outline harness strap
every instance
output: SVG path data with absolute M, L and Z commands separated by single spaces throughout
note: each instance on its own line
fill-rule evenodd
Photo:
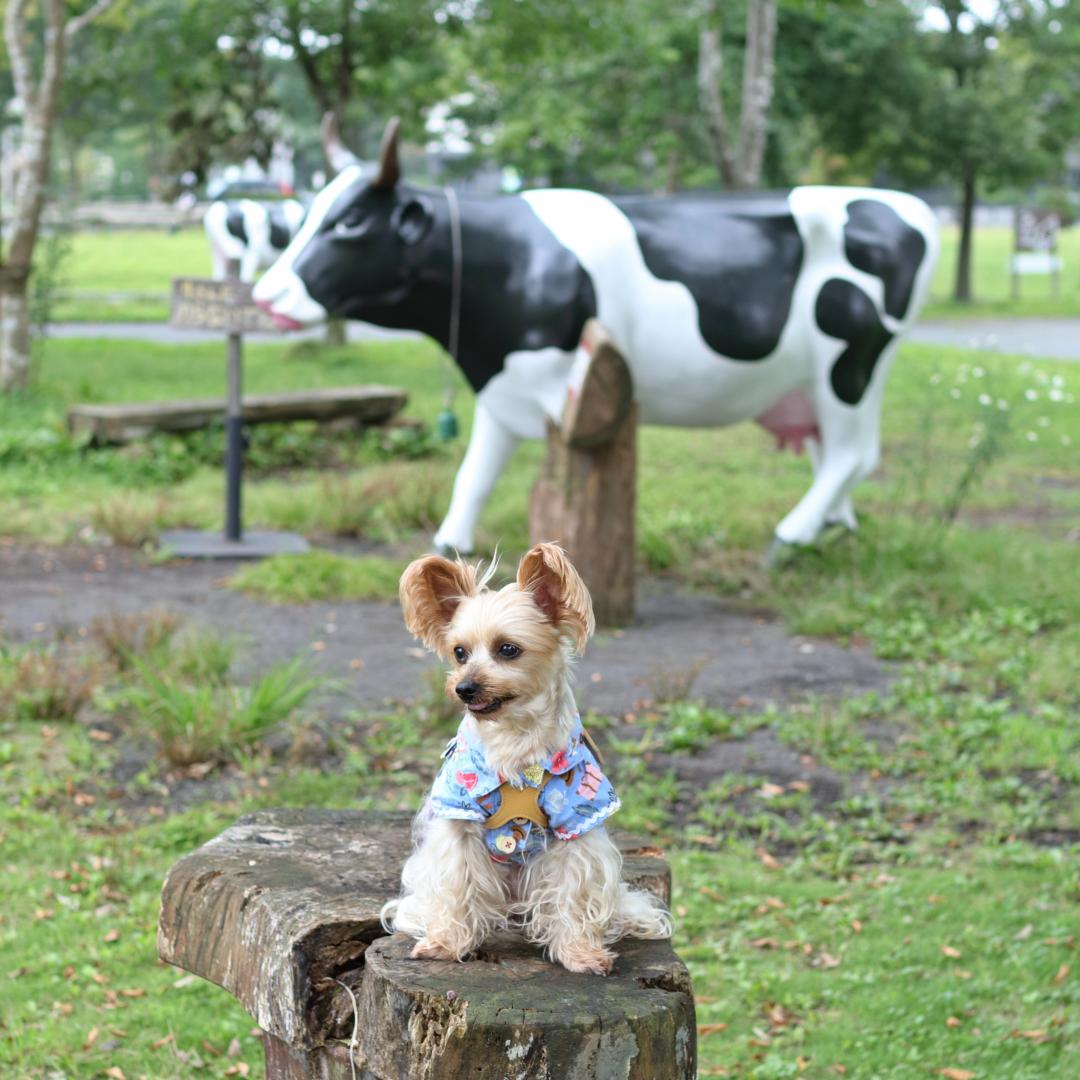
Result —
M 539 798 L 552 774 L 545 770 L 538 787 L 516 787 L 508 781 L 504 781 L 497 789 L 500 795 L 500 808 L 485 821 L 485 828 L 489 830 L 499 828 L 516 819 L 527 819 L 543 829 L 547 829 L 549 822 L 548 817 L 539 806 Z

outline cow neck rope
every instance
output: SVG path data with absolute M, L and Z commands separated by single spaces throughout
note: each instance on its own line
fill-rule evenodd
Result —
M 452 269 L 448 343 L 448 353 L 456 366 L 458 362 L 463 261 L 460 210 L 456 194 L 452 188 L 448 186 L 443 189 L 447 200 L 451 240 Z M 452 405 L 454 394 L 453 373 L 448 373 L 446 392 L 446 406 L 448 410 Z

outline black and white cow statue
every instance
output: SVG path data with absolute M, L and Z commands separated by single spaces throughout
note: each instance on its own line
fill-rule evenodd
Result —
M 284 328 L 298 328 L 335 316 L 420 331 L 448 345 L 454 274 L 454 219 L 460 223 L 460 342 L 456 359 L 477 395 L 471 439 L 435 542 L 443 550 L 471 551 L 478 517 L 512 451 L 521 439 L 544 437 L 547 418 L 559 418 L 574 370 L 584 322 L 595 315 L 612 336 L 629 363 L 643 423 L 715 427 L 753 418 L 795 450 L 805 444 L 815 472 L 810 490 L 775 528 L 777 543 L 811 544 L 829 522 L 856 527 L 849 491 L 878 465 L 882 398 L 889 364 L 925 298 L 938 249 L 936 219 L 927 205 L 909 194 L 877 189 L 804 186 L 783 196 L 731 197 L 704 194 L 610 197 L 584 190 L 536 190 L 516 196 L 466 197 L 401 182 L 395 121 L 390 122 L 374 174 L 347 166 L 319 193 L 299 234 L 254 289 L 255 300 Z
M 249 199 L 215 201 L 207 210 L 203 222 L 211 248 L 213 278 L 225 279 L 228 259 L 240 261 L 240 280 L 253 282 L 258 272 L 272 265 L 297 234 L 305 215 L 304 205 L 293 199 L 270 202 L 259 202 Z

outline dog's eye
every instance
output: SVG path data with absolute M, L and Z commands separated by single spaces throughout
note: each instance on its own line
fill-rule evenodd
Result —
M 498 650 L 500 656 L 510 659 L 517 657 L 522 651 L 519 647 L 511 643 L 503 643 Z
M 464 663 L 467 658 L 467 651 L 461 646 L 455 646 L 453 650 L 453 654 L 458 663 Z

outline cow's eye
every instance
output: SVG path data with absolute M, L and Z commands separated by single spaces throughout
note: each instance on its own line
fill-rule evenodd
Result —
M 455 646 L 453 650 L 453 655 L 459 664 L 464 663 L 468 655 L 465 649 L 461 646 Z
M 512 659 L 521 654 L 521 648 L 511 643 L 507 642 L 500 646 L 498 652 L 502 658 Z
M 365 231 L 367 223 L 361 210 L 355 209 L 347 212 L 334 226 L 334 233 L 341 236 L 356 236 Z

